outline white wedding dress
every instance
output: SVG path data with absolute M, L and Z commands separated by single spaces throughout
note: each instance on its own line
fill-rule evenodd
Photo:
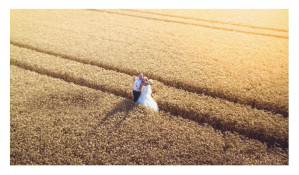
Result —
M 158 111 L 159 110 L 157 104 L 151 96 L 152 91 L 150 85 L 146 85 L 148 86 L 143 86 L 143 91 L 142 89 L 141 94 L 138 99 L 136 103 L 137 104 L 141 104 L 149 107 L 156 111 Z

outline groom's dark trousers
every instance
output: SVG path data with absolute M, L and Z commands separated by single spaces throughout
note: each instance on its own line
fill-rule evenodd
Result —
M 134 101 L 135 103 L 138 99 L 141 93 L 141 92 L 133 90 Z

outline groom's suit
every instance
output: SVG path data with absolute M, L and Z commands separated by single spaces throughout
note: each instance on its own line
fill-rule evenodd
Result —
M 138 78 L 137 77 L 134 83 L 133 94 L 135 103 L 137 101 L 141 93 L 142 92 L 138 91 L 142 82 L 143 81 Z

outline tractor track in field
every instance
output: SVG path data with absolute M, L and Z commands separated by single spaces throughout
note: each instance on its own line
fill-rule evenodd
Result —
M 65 164 L 84 165 L 114 165 L 137 164 L 194 165 L 206 164 L 213 165 L 223 164 L 228 165 L 288 165 L 289 156 L 288 149 L 284 150 L 280 147 L 267 147 L 265 143 L 242 136 L 237 133 L 225 132 L 216 130 L 208 125 L 201 125 L 189 120 L 184 120 L 163 111 L 156 113 L 134 105 L 133 101 L 110 94 L 84 87 L 70 84 L 64 81 L 15 66 L 11 64 L 11 82 L 14 88 L 12 98 L 14 111 L 11 115 L 11 145 L 10 164 L 15 165 L 61 165 Z M 23 110 L 16 107 L 24 102 L 32 107 Z M 51 106 L 53 110 L 43 110 Z M 43 88 L 50 90 L 42 93 Z M 79 99 L 80 105 L 74 100 Z M 58 88 L 51 88 L 54 84 Z M 119 157 L 116 162 L 114 157 Z M 68 110 L 71 105 L 72 109 Z
M 281 32 L 288 32 L 288 30 L 282 29 L 273 28 L 269 27 L 265 27 L 250 25 L 246 24 L 234 23 L 230 22 L 226 22 L 214 20 L 210 20 L 198 18 L 189 17 L 176 15 L 171 15 L 159 13 L 153 12 L 145 11 L 130 9 L 122 9 L 120 10 L 127 11 L 131 11 L 140 13 L 144 13 L 156 15 L 170 17 L 185 19 L 187 19 L 201 21 L 213 23 L 225 24 L 237 26 L 250 28 L 257 29 L 269 30 Z
M 130 14 L 115 12 L 104 10 L 91 9 L 87 9 L 87 10 L 99 12 L 104 13 L 108 13 L 120 15 L 133 17 L 145 19 L 151 20 L 160 21 L 171 23 L 175 23 L 180 24 L 197 26 L 202 27 L 214 29 L 219 30 L 234 32 L 249 34 L 256 35 L 271 37 L 286 39 L 290 38 L 288 36 L 284 36 L 271 34 L 255 32 L 248 31 L 236 29 L 231 28 L 219 27 L 202 24 L 193 23 L 173 20 L 166 19 L 162 19 L 151 17 L 142 16 Z
M 14 65 L 30 71 L 32 71 L 55 78 L 63 80 L 67 82 L 71 82 L 78 85 L 87 87 L 105 92 L 112 93 L 118 96 L 131 99 L 133 98 L 126 92 L 121 89 L 112 89 L 108 87 L 103 86 L 94 84 L 83 78 L 79 77 L 74 77 L 64 73 L 60 73 L 52 70 L 52 71 L 45 69 L 37 67 L 33 65 L 21 63 L 17 61 L 11 59 L 11 65 Z M 282 145 L 282 147 L 287 148 L 288 146 L 288 141 L 284 141 L 274 138 L 269 139 L 267 135 L 265 138 L 264 133 L 248 134 L 248 131 L 239 131 L 228 129 L 221 125 L 217 124 L 210 123 L 205 121 L 205 116 L 197 118 L 188 117 L 190 116 L 194 116 L 194 111 L 185 111 L 182 109 L 177 109 L 176 111 L 166 110 L 169 108 L 165 107 L 160 109 L 167 112 L 169 112 L 174 115 L 178 115 L 184 118 L 192 120 L 199 123 L 206 123 L 218 130 L 225 131 L 234 131 L 251 138 L 267 142 L 269 146 L 275 144 L 276 142 Z M 99 67 L 105 69 L 105 67 L 98 64 L 94 64 L 88 61 L 78 60 L 80 59 L 75 59 L 66 55 L 63 55 L 36 49 L 35 48 L 31 48 L 25 45 L 19 45 L 11 41 L 11 44 L 28 49 L 43 53 L 61 58 L 81 63 Z M 127 74 L 122 71 L 112 69 L 114 68 L 109 68 L 106 70 L 111 70 L 122 73 Z M 164 106 L 168 106 L 165 103 Z
M 87 87 L 96 90 L 98 90 L 128 99 L 132 100 L 132 98 L 125 95 L 120 91 L 115 91 L 108 88 L 106 88 L 102 86 L 96 86 L 93 84 L 89 82 L 79 78 L 76 78 L 54 72 L 49 71 L 38 68 L 38 69 L 34 68 L 34 66 L 22 64 L 19 63 L 14 61 L 11 61 L 11 65 L 30 71 L 43 75 L 62 80 L 69 83 L 73 83 L 79 86 Z M 178 111 L 174 112 L 160 107 L 160 110 L 167 112 L 175 116 L 181 117 L 198 123 L 199 124 L 203 124 L 205 123 L 211 126 L 215 129 L 223 133 L 224 132 L 226 131 L 235 132 L 239 134 L 249 138 L 258 140 L 262 142 L 266 142 L 269 148 L 276 145 L 277 147 L 277 143 L 284 149 L 288 149 L 288 141 L 286 142 L 279 142 L 279 140 L 275 140 L 275 139 L 270 141 L 268 140 L 263 140 L 260 135 L 250 135 L 239 132 L 234 130 L 226 129 L 217 124 L 213 124 L 205 122 L 203 118 L 197 119 L 188 117 L 189 112 L 192 116 L 192 111 L 187 112 L 185 111 L 182 112 L 186 115 L 181 115 L 181 111 Z M 208 116 L 203 116 L 206 117 Z
M 150 77 L 152 77 L 168 86 L 178 89 L 182 89 L 188 92 L 197 93 L 197 94 L 201 94 L 215 98 L 218 98 L 226 100 L 230 102 L 237 103 L 242 105 L 246 105 L 250 106 L 254 109 L 255 108 L 259 110 L 272 111 L 270 112 L 281 114 L 285 117 L 288 117 L 288 112 L 281 110 L 279 106 L 276 106 L 272 104 L 265 103 L 265 102 L 258 105 L 257 105 L 255 101 L 250 101 L 242 102 L 237 99 L 238 98 L 233 97 L 233 98 L 226 95 L 227 94 L 219 93 L 215 94 L 214 92 L 209 91 L 209 89 L 200 88 L 193 85 L 181 82 L 178 82 L 168 81 L 159 76 L 157 76 L 151 73 L 145 72 L 144 73 L 146 74 Z M 63 54 L 38 48 L 30 45 L 12 41 L 10 41 L 10 43 L 16 46 L 33 50 L 39 52 L 59 57 L 65 59 L 74 61 L 95 66 L 106 69 L 106 70 L 110 70 L 126 74 L 132 76 L 134 76 L 138 74 L 136 71 L 112 66 L 108 64 L 102 63 L 92 60 L 86 60 L 67 55 L 68 54 Z

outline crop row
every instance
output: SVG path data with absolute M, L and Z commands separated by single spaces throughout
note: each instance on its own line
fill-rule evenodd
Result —
M 141 106 L 137 106 L 130 100 L 107 93 L 70 83 L 11 65 L 10 70 L 11 95 L 10 130 L 10 165 L 102 165 L 136 165 L 140 164 L 145 165 L 149 164 L 158 165 L 183 165 L 238 164 L 254 164 L 259 165 L 288 164 L 288 153 L 280 148 L 269 148 L 263 143 L 229 132 L 222 133 L 207 125 L 199 125 L 195 122 L 176 117 L 164 112 L 155 112 Z
M 153 97 L 157 102 L 160 109 L 202 123 L 206 123 L 214 127 L 223 131 L 234 131 L 249 137 L 261 140 L 270 144 L 277 143 L 284 147 L 288 147 L 288 119 L 279 114 L 274 114 L 270 112 L 266 112 L 262 110 L 252 109 L 251 106 L 246 106 L 231 102 L 221 99 L 189 92 L 182 89 L 178 89 L 165 85 L 157 80 L 153 88 Z M 131 76 L 126 74 L 104 69 L 99 67 L 65 59 L 51 55 L 46 54 L 17 46 L 11 45 L 11 64 L 54 77 L 80 85 L 112 93 L 127 98 L 132 98 L 132 91 Z
M 160 23 L 156 25 L 150 21 L 110 14 L 87 11 L 64 10 L 40 11 L 13 11 L 11 13 L 11 42 L 29 46 L 38 50 L 49 51 L 58 55 L 66 55 L 70 57 L 124 73 L 134 75 L 140 71 L 155 79 L 175 88 L 181 88 L 188 91 L 222 98 L 237 103 L 251 105 L 258 108 L 288 115 L 288 41 L 258 36 L 248 36 L 244 34 L 237 34 L 232 32 L 216 31 L 198 27 L 184 26 L 177 24 Z

